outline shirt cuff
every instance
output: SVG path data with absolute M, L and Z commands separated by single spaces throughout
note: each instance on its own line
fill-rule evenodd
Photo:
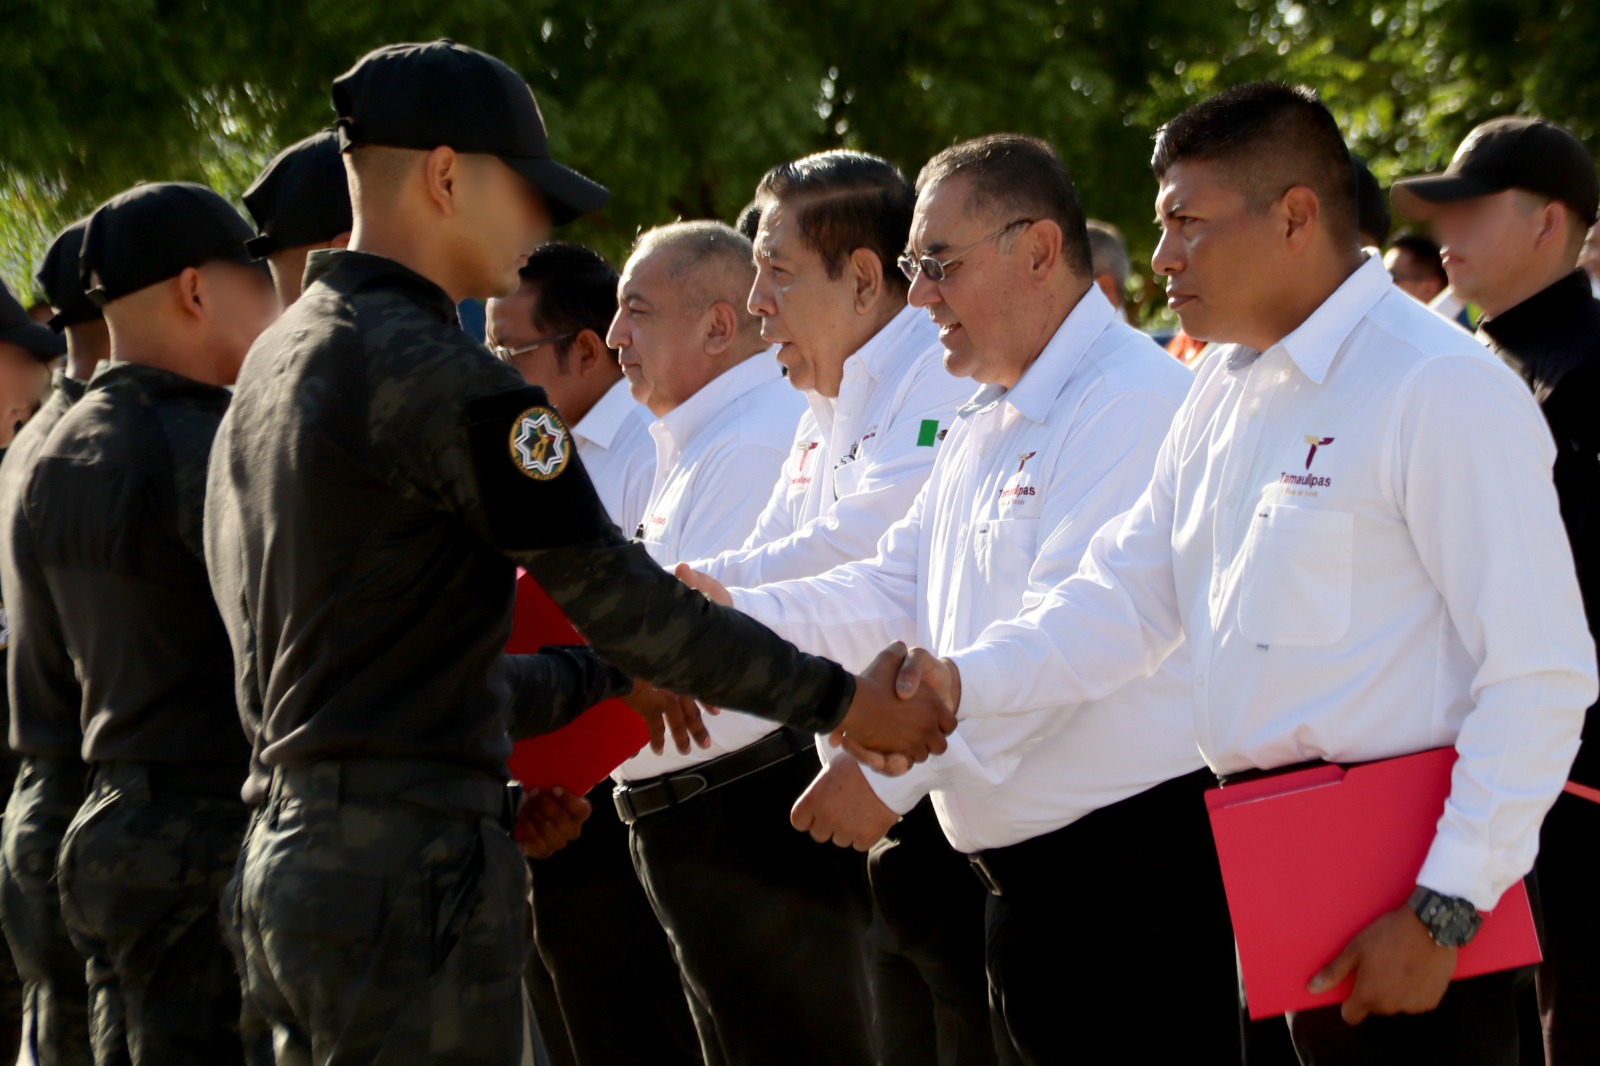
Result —
M 982 646 L 975 646 L 951 654 L 948 658 L 955 664 L 960 676 L 961 696 L 957 714 L 958 719 L 976 719 L 999 716 L 1000 710 L 988 699 L 992 694 L 1001 691 L 1001 669 L 995 661 L 996 655 Z
M 1418 885 L 1446 896 L 1467 899 L 1478 911 L 1491 911 L 1498 903 L 1507 885 L 1496 886 L 1493 882 L 1495 875 L 1503 872 L 1494 870 L 1491 856 L 1481 848 L 1442 830 L 1436 836 L 1425 861 L 1415 881 Z
M 881 801 L 897 814 L 903 816 L 915 807 L 932 789 L 934 784 L 922 770 L 927 764 L 923 763 L 902 775 L 891 777 L 863 767 L 863 773 L 869 785 Z

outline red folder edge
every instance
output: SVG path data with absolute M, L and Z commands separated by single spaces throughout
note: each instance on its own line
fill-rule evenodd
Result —
M 573 794 L 584 796 L 622 763 L 639 752 L 650 740 L 644 720 L 618 698 L 599 703 L 565 726 L 551 733 L 515 742 L 509 763 L 510 775 L 526 787 L 546 790 L 556 785 Z M 546 645 L 585 643 L 562 613 L 526 571 L 518 571 L 512 634 L 505 649 L 510 653 L 531 653 Z
M 1353 978 L 1322 994 L 1309 994 L 1305 985 L 1371 921 L 1406 902 L 1430 846 L 1449 791 L 1456 751 L 1446 748 L 1349 768 L 1326 766 L 1209 791 L 1206 797 L 1234 928 L 1250 1018 L 1260 1019 L 1343 1002 L 1350 994 Z M 1524 883 L 1518 882 L 1504 894 L 1472 942 L 1460 951 L 1454 980 L 1540 962 L 1541 954 Z

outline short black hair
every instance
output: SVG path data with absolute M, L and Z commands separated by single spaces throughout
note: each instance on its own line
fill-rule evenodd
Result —
M 1391 248 L 1407 252 L 1422 268 L 1435 276 L 1441 285 L 1449 286 L 1449 277 L 1442 264 L 1441 246 L 1429 237 L 1420 234 L 1404 233 L 1394 238 L 1391 244 Z
M 733 228 L 753 243 L 757 234 L 763 205 L 757 200 L 753 200 L 744 207 L 737 216 Z
M 1365 161 L 1359 157 L 1351 155 L 1355 173 L 1358 213 L 1358 229 L 1361 234 L 1375 238 L 1375 245 L 1381 249 L 1386 246 L 1392 226 L 1392 217 L 1388 199 L 1375 175 Z
M 1162 126 L 1156 134 L 1152 168 L 1159 181 L 1172 166 L 1188 160 L 1222 164 L 1253 210 L 1264 211 L 1292 187 L 1304 185 L 1315 192 L 1330 230 L 1353 241 L 1359 232 L 1356 170 L 1337 122 L 1312 88 L 1268 81 L 1236 85 L 1189 108 Z
M 1085 216 L 1071 175 L 1053 147 L 1041 138 L 1004 132 L 953 144 L 930 159 L 917 177 L 916 190 L 919 194 L 930 186 L 959 174 L 973 182 L 968 211 L 994 210 L 1035 221 L 1052 220 L 1063 232 L 1063 255 L 1070 268 L 1087 278 L 1094 274 Z
M 519 272 L 522 281 L 540 287 L 532 314 L 537 327 L 552 334 L 573 333 L 590 330 L 604 340 L 617 309 L 618 271 L 599 253 L 583 245 L 567 242 L 549 242 L 536 248 Z M 557 365 L 565 371 L 573 337 L 556 343 Z
M 754 205 L 763 210 L 773 201 L 796 205 L 797 228 L 804 245 L 819 255 L 830 278 L 840 278 L 850 254 L 865 247 L 879 257 L 887 285 L 903 290 L 908 284 L 895 263 L 908 242 L 916 194 L 900 169 L 879 156 L 857 151 L 831 150 L 778 165 L 767 172 L 758 185 Z

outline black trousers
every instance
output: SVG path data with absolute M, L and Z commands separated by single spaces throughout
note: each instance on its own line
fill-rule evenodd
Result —
M 1539 898 L 1544 911 L 1544 963 L 1538 970 L 1539 1012 L 1544 1031 L 1545 1054 L 1550 1066 L 1600 1062 L 1600 910 L 1595 906 L 1600 897 L 1600 804 L 1563 793 L 1551 810 L 1539 835 Z
M 924 798 L 869 854 L 867 865 L 873 908 L 869 937 L 874 1032 L 880 1066 L 987 1066 L 998 1062 L 989 1010 L 984 941 L 984 916 L 987 894 L 964 856 L 948 845 L 930 800 Z
M 870 1007 L 864 945 L 869 912 L 863 855 L 828 844 L 818 844 L 789 826 L 789 809 L 817 772 L 816 759 L 801 754 L 669 809 L 646 816 L 631 827 L 631 856 L 656 914 L 673 945 L 690 995 L 707 1066 L 796 1066 L 870 1064 Z
M 548 859 L 530 861 L 534 946 L 528 969 L 527 984 L 542 1038 L 553 1066 L 697 1066 L 701 1061 L 698 1039 L 672 950 L 633 868 L 626 826 L 619 819 L 611 798 L 611 781 L 605 781 L 587 796 L 594 809 L 579 838 Z M 618 997 L 627 1001 L 626 1024 L 619 1024 Z
M 1303 1066 L 1516 1066 L 1519 1059 L 1519 1037 L 1515 1004 L 1519 993 L 1532 980 L 1532 969 L 1520 969 L 1454 982 L 1436 1010 L 1421 1015 L 1370 1016 L 1357 1027 L 1344 1023 L 1337 1006 L 1288 1015 L 1288 1027 Z
M 1236 973 L 1231 926 L 1202 794 L 1216 783 L 1210 772 L 1200 770 L 1093 813 L 1053 833 L 982 855 L 1003 894 L 989 896 L 987 910 L 987 956 L 992 1005 L 1006 1039 L 1001 1060 L 1019 1064 L 1126 1062 L 1238 1063 L 1240 1059 Z

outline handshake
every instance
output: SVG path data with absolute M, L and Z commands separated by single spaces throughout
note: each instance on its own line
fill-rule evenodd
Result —
M 946 750 L 945 737 L 955 729 L 960 682 L 953 665 L 920 648 L 912 652 L 898 642 L 881 652 L 865 671 L 856 677 L 856 692 L 844 718 L 831 733 L 831 743 L 874 770 L 890 776 L 904 774 L 915 763 Z M 732 598 L 721 582 L 682 563 L 674 571 L 679 579 L 720 605 L 732 607 Z

